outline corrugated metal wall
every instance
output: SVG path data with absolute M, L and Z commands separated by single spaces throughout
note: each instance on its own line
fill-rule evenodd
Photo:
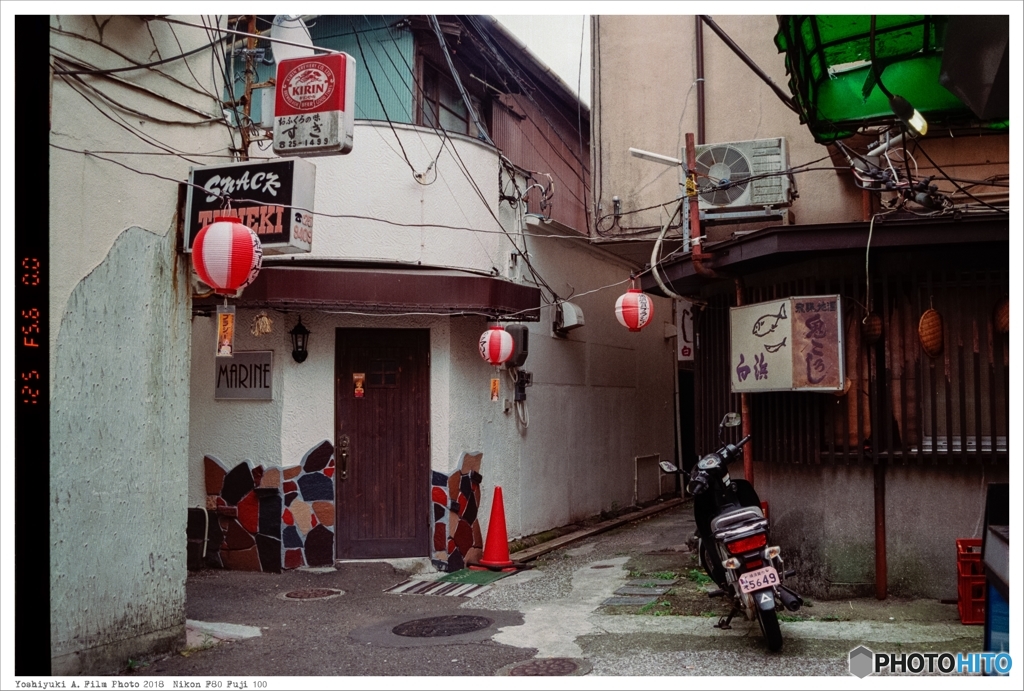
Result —
M 542 213 L 563 224 L 586 234 L 588 227 L 587 210 L 589 202 L 589 115 L 582 115 L 584 131 L 582 139 L 578 129 L 560 123 L 567 115 L 544 113 L 526 97 L 521 95 L 502 95 L 492 110 L 492 138 L 496 145 L 510 160 L 523 169 L 551 175 L 555 185 L 551 209 L 540 210 L 540 195 L 531 194 L 529 213 Z M 546 185 L 548 181 L 544 176 L 536 176 L 539 183 Z
M 882 457 L 897 463 L 950 463 L 1006 460 L 1009 431 L 1009 388 L 1008 335 L 999 332 L 993 313 L 1009 291 L 1009 276 L 1006 270 L 923 269 L 903 271 L 890 267 L 887 272 L 873 271 L 871 303 L 883 322 L 883 334 L 875 344 L 868 344 L 861 331 L 866 296 L 863 277 L 803 278 L 744 290 L 744 303 L 749 304 L 797 295 L 844 295 L 844 334 L 849 392 L 841 396 L 824 393 L 761 393 L 749 395 L 755 459 L 768 462 L 805 463 L 874 461 Z M 712 297 L 695 322 L 698 346 L 695 365 L 696 435 L 700 454 L 717 449 L 717 424 L 725 412 L 740 409 L 740 397 L 729 392 L 729 309 L 736 297 L 725 293 Z M 930 357 L 921 349 L 917 327 L 922 313 L 932 307 L 942 315 L 944 350 L 936 357 Z

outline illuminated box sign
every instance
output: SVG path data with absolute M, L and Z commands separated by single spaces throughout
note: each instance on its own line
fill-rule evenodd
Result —
M 215 358 L 215 400 L 273 400 L 272 386 L 273 372 L 272 366 L 273 351 L 236 351 L 231 358 Z
M 356 61 L 350 56 L 344 53 L 282 60 L 277 65 L 273 150 L 280 155 L 310 156 L 347 153 L 351 150 L 353 141 Z
M 841 313 L 841 300 L 839 295 L 793 297 L 730 308 L 731 359 L 730 364 L 731 391 L 735 393 L 775 391 L 842 391 L 845 383 L 845 369 Z
M 310 252 L 313 234 L 313 207 L 316 166 L 310 162 L 300 159 L 282 159 L 266 162 L 246 162 L 191 168 L 185 214 L 186 251 L 190 251 L 197 233 L 217 217 L 231 214 L 258 234 L 265 255 Z M 230 211 L 226 210 L 221 195 L 227 195 L 232 199 Z

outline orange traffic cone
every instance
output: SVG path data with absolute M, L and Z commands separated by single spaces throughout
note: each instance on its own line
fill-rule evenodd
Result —
M 516 570 L 516 565 L 510 560 L 501 486 L 495 486 L 494 496 L 483 556 L 480 560 L 479 565 L 490 570 L 511 571 Z

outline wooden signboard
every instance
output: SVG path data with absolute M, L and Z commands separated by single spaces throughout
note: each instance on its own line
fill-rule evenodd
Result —
M 735 393 L 775 391 L 815 391 L 832 392 L 842 390 L 845 382 L 845 369 L 841 313 L 841 297 L 837 295 L 799 296 L 730 308 L 731 359 L 730 364 L 731 391 Z

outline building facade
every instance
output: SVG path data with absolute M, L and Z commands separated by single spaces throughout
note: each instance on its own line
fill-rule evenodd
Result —
M 529 535 L 659 495 L 661 477 L 651 456 L 674 457 L 672 362 L 673 345 L 661 325 L 631 334 L 616 322 L 614 304 L 638 265 L 592 245 L 587 234 L 588 113 L 572 93 L 496 23 L 484 17 L 440 17 L 435 28 L 428 17 L 322 17 L 310 22 L 313 44 L 353 54 L 357 61 L 354 149 L 345 155 L 310 158 L 316 165 L 313 243 L 309 254 L 265 255 L 260 276 L 237 300 L 235 353 L 272 352 L 272 396 L 267 400 L 218 399 L 216 381 L 225 359 L 215 355 L 217 296 L 198 297 L 193 304 L 188 506 L 216 514 L 224 536 L 217 564 L 265 570 L 330 563 L 334 559 L 416 557 L 450 571 L 480 557 L 496 487 L 502 487 L 508 539 Z M 519 369 L 496 368 L 480 358 L 479 337 L 495 323 L 525 328 L 529 355 Z M 320 447 L 333 454 L 326 466 L 336 493 L 312 500 L 290 476 Z M 564 300 L 579 308 L 582 328 L 562 331 L 553 327 Z M 300 320 L 310 332 L 307 359 L 294 360 L 290 333 Z M 253 474 L 239 489 L 223 496 L 227 476 L 242 464 Z M 270 334 L 254 336 L 248 327 L 264 314 L 274 323 Z M 334 547 L 334 551 L 308 547 L 313 530 Z M 657 300 L 658 320 L 671 323 L 669 301 Z M 266 141 L 250 146 L 250 161 L 263 160 Z M 533 382 L 516 392 L 515 376 Z M 248 510 L 250 539 L 242 535 Z
M 717 448 L 717 425 L 725 411 L 745 409 L 754 485 L 768 505 L 774 534 L 797 573 L 796 588 L 821 597 L 874 593 L 947 598 L 957 591 L 955 540 L 980 531 L 986 484 L 1008 478 L 1009 396 L 1009 112 L 978 112 L 965 86 L 994 83 L 988 103 L 997 103 L 999 59 L 1005 52 L 1007 27 L 980 29 L 941 17 L 877 17 L 876 55 L 885 61 L 883 82 L 921 107 L 931 122 L 928 137 L 897 139 L 900 124 L 872 74 L 870 17 L 594 17 L 593 139 L 595 232 L 604 243 L 630 238 L 648 253 L 663 226 L 662 270 L 644 277 L 643 288 L 661 296 L 668 290 L 694 301 L 695 362 L 681 365 L 680 381 L 692 385 L 694 452 Z M 834 392 L 785 391 L 740 393 L 735 380 L 753 372 L 737 359 L 729 315 L 736 306 L 763 303 L 771 316 L 792 297 L 840 296 L 845 386 Z M 696 245 L 678 218 L 664 220 L 680 208 L 681 168 L 630 155 L 630 147 L 685 161 L 686 133 L 694 134 L 695 154 L 714 144 L 755 153 L 783 141 L 789 160 L 773 174 L 752 166 L 746 173 L 724 157 L 695 167 L 700 221 Z M 797 193 L 770 214 L 738 196 L 749 182 L 790 179 Z M 957 60 L 976 72 L 956 81 Z M 982 53 L 994 56 L 993 65 L 976 65 Z M 747 211 L 747 217 L 724 219 L 732 211 Z

